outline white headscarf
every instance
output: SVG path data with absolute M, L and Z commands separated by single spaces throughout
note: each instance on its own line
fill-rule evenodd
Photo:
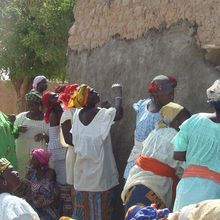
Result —
M 45 76 L 41 75 L 37 76 L 36 76 L 33 81 L 32 88 L 36 90 L 37 89 L 37 85 L 43 80 L 45 79 L 46 81 L 47 79 Z
M 220 80 L 216 80 L 211 87 L 207 89 L 207 92 L 208 102 L 216 102 L 220 101 Z

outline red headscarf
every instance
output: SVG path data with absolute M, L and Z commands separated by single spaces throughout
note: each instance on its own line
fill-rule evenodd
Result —
M 58 99 L 60 101 L 64 104 L 64 109 L 67 109 L 68 107 L 68 103 L 71 97 L 74 92 L 75 91 L 76 91 L 78 86 L 80 85 L 76 84 L 70 84 L 72 85 L 68 85 L 65 89 L 64 92 L 60 93 Z
M 50 100 L 49 102 L 50 97 L 55 93 L 49 92 L 45 92 L 43 95 L 42 99 L 42 103 L 45 105 L 46 109 L 46 111 L 44 115 L 44 119 L 46 123 L 49 123 L 49 117 L 52 110 L 52 109 L 50 105 Z
M 156 93 L 162 90 L 170 89 L 174 89 L 177 85 L 177 81 L 176 80 L 173 76 L 169 75 L 170 76 L 161 75 L 156 76 L 154 79 L 153 79 L 148 87 L 148 92 L 151 93 Z

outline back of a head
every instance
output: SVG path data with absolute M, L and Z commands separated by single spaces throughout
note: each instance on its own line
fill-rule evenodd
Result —
M 148 91 L 150 94 L 159 92 L 160 91 L 167 91 L 172 90 L 177 86 L 177 82 L 175 78 L 172 76 L 159 75 L 155 77 L 154 77 L 149 86 L 148 87 Z

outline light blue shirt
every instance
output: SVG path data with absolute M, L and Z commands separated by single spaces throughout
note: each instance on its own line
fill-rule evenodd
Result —
M 212 170 L 220 173 L 220 123 L 215 123 L 208 118 L 204 113 L 193 115 L 193 116 L 182 124 L 179 132 L 172 141 L 175 151 L 186 152 L 186 165 L 188 166 L 192 164 L 197 165 L 205 166 Z M 186 178 L 182 178 L 178 184 L 177 189 L 176 197 L 173 210 L 176 211 L 182 208 L 187 205 L 194 204 L 204 200 L 212 199 L 216 199 L 220 198 L 220 184 L 208 179 L 196 177 L 188 177 Z

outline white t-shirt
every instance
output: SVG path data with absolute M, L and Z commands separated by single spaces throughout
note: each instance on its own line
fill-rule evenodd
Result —
M 0 219 L 3 220 L 40 220 L 39 216 L 38 215 L 33 209 L 25 200 L 18 197 L 12 195 L 8 193 L 1 193 L 0 196 Z
M 73 123 L 71 131 L 72 133 L 73 142 L 76 154 L 76 159 L 74 169 L 74 188 L 79 191 L 90 191 L 92 192 L 105 191 L 110 189 L 117 185 L 118 185 L 118 173 L 115 161 L 112 150 L 112 146 L 111 142 L 110 131 L 111 126 L 114 122 L 116 112 L 116 108 L 108 108 L 110 109 L 101 108 L 89 125 L 83 125 L 79 119 L 79 115 L 80 109 L 77 109 L 73 117 Z

